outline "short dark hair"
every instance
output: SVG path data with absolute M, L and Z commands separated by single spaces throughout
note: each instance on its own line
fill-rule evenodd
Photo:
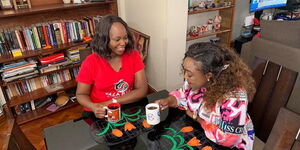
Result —
M 95 32 L 93 39 L 91 43 L 91 47 L 94 52 L 95 52 L 100 56 L 106 59 L 109 59 L 111 56 L 111 51 L 108 45 L 110 41 L 109 34 L 111 27 L 113 23 L 118 22 L 122 24 L 125 28 L 127 33 L 128 41 L 128 43 L 125 48 L 125 52 L 126 52 L 133 49 L 133 39 L 130 31 L 128 26 L 126 22 L 121 19 L 120 17 L 113 15 L 107 15 L 100 19 L 100 21 L 97 25 L 96 23 Z

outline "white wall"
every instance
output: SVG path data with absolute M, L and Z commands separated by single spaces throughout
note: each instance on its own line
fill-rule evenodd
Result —
M 245 17 L 250 15 L 249 10 L 249 0 L 235 0 L 236 6 L 235 4 L 234 21 L 233 25 L 232 40 L 233 40 L 238 37 L 240 36 L 241 31 L 242 27 L 244 24 L 244 19 Z
M 181 73 L 181 66 L 183 57 L 186 50 L 186 36 L 188 15 L 188 5 L 187 1 L 183 0 L 166 0 L 168 1 L 167 8 L 167 75 L 167 83 L 166 88 L 169 90 L 173 90 L 182 86 L 183 80 Z
M 180 66 L 185 50 L 185 44 L 187 17 L 187 1 L 161 0 L 118 0 L 119 14 L 129 25 L 129 26 L 142 32 L 150 36 L 150 43 L 148 55 L 145 63 L 146 65 L 146 72 L 149 84 L 157 90 L 166 89 L 173 90 L 181 85 L 182 81 L 180 74 Z

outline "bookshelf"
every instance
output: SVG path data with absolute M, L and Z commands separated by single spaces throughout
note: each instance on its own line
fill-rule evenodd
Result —
M 232 3 L 228 6 L 216 7 L 215 8 L 201 9 L 190 11 L 188 13 L 188 22 L 196 22 L 192 20 L 199 20 L 201 19 L 197 18 L 199 14 L 200 15 L 206 13 L 211 13 L 209 14 L 215 13 L 220 16 L 221 16 L 222 20 L 220 24 L 221 26 L 222 27 L 218 30 L 206 31 L 208 32 L 201 33 L 195 36 L 187 36 L 186 41 L 193 42 L 193 40 L 201 40 L 202 38 L 215 36 L 219 38 L 220 38 L 222 44 L 227 46 L 229 47 L 230 46 L 232 30 L 234 14 L 235 2 L 235 0 L 227 0 L 225 1 Z M 206 20 L 210 19 L 211 18 L 204 17 L 200 18 L 203 20 L 208 19 Z M 199 24 L 188 24 L 188 26 L 190 26 L 194 25 L 199 26 Z M 205 23 L 204 21 L 203 24 L 207 24 L 207 20 Z
M 63 2 L 59 0 L 48 1 L 36 0 L 32 0 L 32 9 L 16 10 L 0 10 L 0 31 L 17 27 L 32 28 L 33 25 L 39 24 L 45 22 L 52 22 L 60 20 L 82 20 L 82 18 L 87 17 L 91 18 L 98 16 L 103 16 L 109 14 L 113 14 L 117 15 L 117 0 L 108 0 L 101 2 L 90 2 L 82 4 L 63 4 Z M 44 73 L 40 72 L 35 76 L 8 82 L 1 80 L 0 85 L 3 94 L 9 109 L 9 115 L 15 117 L 18 124 L 23 124 L 42 117 L 46 117 L 52 114 L 71 107 L 78 104 L 77 102 L 69 102 L 54 112 L 46 110 L 49 104 L 31 111 L 27 111 L 17 115 L 14 110 L 16 106 L 55 94 L 58 92 L 70 90 L 76 88 L 77 84 L 73 75 L 69 75 L 70 80 L 61 80 L 60 84 L 63 88 L 49 92 L 43 87 L 27 91 L 18 95 L 9 95 L 6 90 L 10 87 L 15 87 L 18 91 L 17 85 L 27 83 L 31 80 L 39 80 L 43 77 L 61 73 L 67 71 L 71 74 L 71 70 L 80 67 L 81 63 L 79 62 L 51 71 Z M 82 41 L 70 42 L 70 41 L 54 45 L 49 49 L 36 48 L 32 50 L 27 49 L 22 52 L 22 56 L 14 57 L 9 53 L 0 56 L 0 65 L 3 66 L 7 63 L 31 59 L 38 61 L 43 57 L 58 53 L 65 53 L 69 49 L 90 43 L 90 41 L 80 40 Z M 42 67 L 40 63 L 37 66 Z M 61 76 L 63 78 L 67 78 L 62 76 Z

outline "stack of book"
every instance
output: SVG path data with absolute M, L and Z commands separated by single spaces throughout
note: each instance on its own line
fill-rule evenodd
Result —
M 79 63 L 80 61 L 80 56 L 79 52 L 80 50 L 84 50 L 88 49 L 87 44 L 83 44 L 85 45 L 76 46 L 78 47 L 73 47 L 67 50 L 66 52 L 66 56 L 71 60 L 73 64 Z
M 80 20 L 60 20 L 42 23 L 32 25 L 31 27 L 17 27 L 10 29 L 0 29 L 0 55 L 7 55 L 12 54 L 12 50 L 19 49 L 22 51 L 32 50 L 45 49 L 72 42 L 78 42 L 89 39 L 94 35 L 94 28 L 101 18 L 101 16 L 91 18 L 89 17 L 85 17 Z
M 2 72 L 1 77 L 2 75 L 2 80 L 5 82 L 10 82 L 16 80 L 24 79 L 29 78 L 31 78 L 37 75 L 38 75 L 39 72 L 36 69 L 37 65 L 35 60 L 31 60 L 25 61 L 27 60 L 21 60 L 23 61 L 8 63 L 4 64 L 2 68 L 1 66 L 0 72 Z
M 53 54 L 45 57 L 39 58 L 41 65 L 39 68 L 40 72 L 43 73 L 44 73 L 60 69 L 64 68 L 73 63 L 72 62 L 72 61 L 65 57 L 64 54 L 65 53 L 56 53 L 58 54 Z

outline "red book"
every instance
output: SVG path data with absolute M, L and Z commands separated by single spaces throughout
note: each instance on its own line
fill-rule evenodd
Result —
M 42 65 L 51 63 L 57 61 L 65 59 L 64 58 L 64 53 L 60 53 L 56 54 L 48 56 L 41 58 L 40 57 L 40 61 Z
M 66 28 L 65 22 L 62 21 L 61 24 L 63 34 L 64 42 L 65 43 L 69 42 L 68 41 L 68 38 Z
M 43 25 L 42 28 L 44 33 L 44 37 L 46 42 L 46 47 L 49 46 L 50 46 L 48 35 L 50 33 L 48 33 L 45 25 Z

